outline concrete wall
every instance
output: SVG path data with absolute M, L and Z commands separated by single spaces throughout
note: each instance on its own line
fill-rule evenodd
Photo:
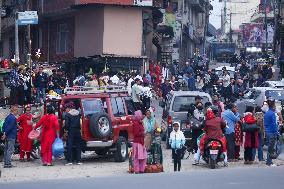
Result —
M 87 9 L 83 11 L 77 12 L 75 18 L 75 31 L 74 52 L 74 56 L 77 57 L 85 57 L 100 54 L 102 54 L 103 50 L 103 43 L 104 21 L 104 13 L 102 8 L 93 8 L 91 9 Z
M 142 42 L 142 9 L 134 8 L 130 8 L 108 6 L 104 8 L 104 30 L 103 53 L 108 54 L 112 54 L 134 56 L 141 56 Z

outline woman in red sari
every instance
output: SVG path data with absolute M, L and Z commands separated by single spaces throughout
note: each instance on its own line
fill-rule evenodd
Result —
M 161 69 L 160 62 L 158 62 L 155 68 L 155 72 L 156 78 L 155 83 L 157 86 L 161 86 L 160 85 L 162 81 Z
M 30 161 L 30 154 L 32 150 L 33 146 L 33 140 L 29 139 L 28 136 L 29 134 L 32 130 L 32 120 L 31 107 L 32 106 L 28 105 L 25 107 L 25 111 L 17 120 L 17 121 L 19 124 L 18 130 L 19 129 L 18 135 L 18 139 L 20 146 L 20 161 L 23 162 L 24 160 L 25 154 L 27 157 L 27 161 Z
M 52 145 L 56 138 L 57 137 L 59 137 L 59 126 L 58 119 L 56 115 L 54 115 L 55 112 L 53 107 L 50 105 L 48 106 L 47 107 L 47 114 L 42 117 L 36 125 L 34 129 L 41 127 L 41 137 L 40 141 L 41 145 L 41 151 L 43 166 L 52 166 Z

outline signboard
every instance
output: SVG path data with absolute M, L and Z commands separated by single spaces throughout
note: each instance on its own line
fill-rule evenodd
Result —
M 266 43 L 266 32 L 264 29 L 264 25 L 261 23 L 249 23 L 243 25 L 243 39 L 246 46 L 248 46 L 248 44 L 256 44 L 256 46 L 258 46 L 263 43 Z M 274 27 L 272 23 L 268 23 L 267 26 L 267 43 L 273 43 L 274 33 Z
M 38 18 L 37 11 L 26 11 L 24 12 L 18 12 L 18 25 L 23 25 L 38 24 Z
M 153 6 L 153 0 L 134 0 L 134 3 L 132 4 L 139 6 Z

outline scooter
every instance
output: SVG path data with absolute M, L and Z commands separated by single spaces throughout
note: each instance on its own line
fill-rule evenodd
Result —
M 205 148 L 204 153 L 202 157 L 205 162 L 209 165 L 211 169 L 215 169 L 218 162 L 220 162 L 224 161 L 224 157 L 222 149 L 222 143 L 220 141 L 216 140 L 210 140 L 205 143 Z

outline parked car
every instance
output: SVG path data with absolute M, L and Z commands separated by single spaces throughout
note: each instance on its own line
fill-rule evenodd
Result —
M 247 106 L 254 106 L 252 107 L 261 106 L 261 108 L 263 104 L 267 99 L 268 97 L 272 97 L 275 99 L 276 103 L 276 108 L 280 111 L 282 110 L 281 101 L 283 101 L 284 99 L 284 89 L 267 87 L 253 87 L 255 88 L 248 89 L 244 94 L 243 98 L 237 100 L 236 104 L 238 108 L 238 110 L 241 115 L 244 113 Z
M 260 87 L 264 87 L 279 88 L 284 88 L 284 79 L 277 81 L 266 81 L 260 85 Z
M 167 146 L 167 148 L 170 148 L 169 143 L 169 137 L 172 130 L 172 124 L 177 121 L 181 123 L 181 129 L 184 133 L 187 141 L 188 143 L 191 139 L 191 130 L 188 123 L 188 111 L 191 104 L 195 103 L 195 97 L 199 95 L 202 99 L 202 103 L 204 104 L 207 102 L 211 102 L 212 104 L 212 99 L 210 95 L 208 93 L 195 91 L 173 91 L 166 97 L 168 97 L 166 102 L 160 104 L 163 108 L 163 115 L 162 124 L 161 124 L 165 134 L 164 138 L 165 138 Z
M 128 95 L 127 91 L 124 87 L 116 86 L 104 86 L 106 87 L 90 88 L 85 87 L 69 88 L 66 89 L 66 95 L 60 99 L 50 100 L 49 103 L 56 107 L 56 113 L 58 116 L 62 134 L 64 131 L 64 113 L 64 105 L 72 101 L 81 113 L 81 129 L 83 144 L 83 151 L 94 151 L 99 155 L 104 155 L 109 152 L 114 154 L 115 161 L 120 162 L 124 162 L 128 155 L 128 144 L 133 141 L 133 126 L 132 122 L 134 109 L 131 99 Z

